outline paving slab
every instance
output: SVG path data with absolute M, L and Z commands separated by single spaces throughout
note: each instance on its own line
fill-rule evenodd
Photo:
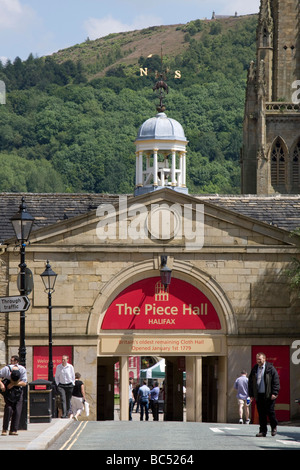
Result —
M 5 450 L 46 450 L 68 427 L 72 423 L 72 419 L 62 419 L 58 418 L 53 420 L 49 423 L 28 423 L 27 430 L 19 431 L 17 436 L 0 436 L 0 451 Z M 0 417 L 0 425 L 2 431 L 2 417 Z

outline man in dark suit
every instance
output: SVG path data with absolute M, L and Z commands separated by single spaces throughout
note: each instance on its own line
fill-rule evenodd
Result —
M 279 392 L 280 386 L 278 373 L 273 365 L 266 361 L 266 357 L 264 353 L 258 353 L 256 356 L 257 363 L 252 370 L 249 377 L 249 395 L 252 401 L 255 397 L 259 418 L 259 424 L 260 426 L 259 433 L 255 436 L 260 437 L 265 437 L 267 433 L 267 418 L 269 417 L 271 429 L 271 435 L 275 436 L 277 432 L 277 426 L 278 422 L 276 418 L 275 409 L 275 403 Z

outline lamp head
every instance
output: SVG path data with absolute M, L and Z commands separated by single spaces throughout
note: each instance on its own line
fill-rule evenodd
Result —
M 49 263 L 49 261 L 47 261 L 45 271 L 40 275 L 44 284 L 45 288 L 46 291 L 50 293 L 54 292 L 54 288 L 57 276 L 57 275 L 52 269 Z

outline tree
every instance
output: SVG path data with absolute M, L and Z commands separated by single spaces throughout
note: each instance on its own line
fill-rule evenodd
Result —
M 0 153 L 1 178 L 0 185 L 0 192 L 64 192 L 65 188 L 59 173 L 55 171 L 50 163 L 44 160 L 34 161 L 30 161 L 20 157 L 15 154 Z
M 7 191 L 23 186 L 33 191 L 43 188 L 52 191 L 56 184 L 48 184 L 44 177 L 40 181 L 33 169 L 33 164 L 44 176 L 45 170 L 54 171 L 65 191 L 114 192 L 133 192 L 135 173 L 135 149 L 134 142 L 140 125 L 147 119 L 156 115 L 157 96 L 152 89 L 155 82 L 153 74 L 140 78 L 138 64 L 128 65 L 117 60 L 125 53 L 117 34 L 107 38 L 102 51 L 98 50 L 99 62 L 90 64 L 71 59 L 76 48 L 81 50 L 83 58 L 88 57 L 95 45 L 94 41 L 77 46 L 66 52 L 64 61 L 60 63 L 55 57 L 35 58 L 32 54 L 23 63 L 19 58 L 0 67 L 0 77 L 7 84 L 7 105 L 0 107 L 0 154 L 5 155 L 7 176 L 5 186 Z M 225 28 L 217 35 L 209 34 L 209 24 L 198 20 L 189 23 L 189 27 L 197 30 L 184 51 L 173 57 L 164 58 L 164 69 L 167 65 L 172 71 L 181 69 L 182 75 L 180 79 L 174 79 L 173 71 L 168 77 L 169 93 L 166 97 L 167 115 L 181 123 L 189 143 L 187 172 L 188 186 L 191 193 L 216 192 L 237 193 L 239 189 L 239 154 L 242 141 L 242 127 L 247 69 L 248 64 L 255 55 L 255 42 L 256 18 L 236 21 L 230 30 Z M 151 57 L 140 57 L 139 65 L 154 70 L 160 71 L 161 59 L 158 54 Z M 17 165 L 23 177 L 18 179 L 10 174 L 12 167 Z M 111 66 L 107 77 L 104 72 L 100 76 L 99 71 Z M 86 76 L 87 72 L 94 74 L 87 83 Z M 155 30 L 149 29 L 143 33 L 153 35 Z M 128 40 L 124 32 L 124 44 Z

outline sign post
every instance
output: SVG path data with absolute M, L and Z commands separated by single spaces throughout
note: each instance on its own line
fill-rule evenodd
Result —
M 27 296 L 10 296 L 8 297 L 0 297 L 0 313 L 13 312 L 21 312 L 27 311 L 30 305 L 30 302 Z

